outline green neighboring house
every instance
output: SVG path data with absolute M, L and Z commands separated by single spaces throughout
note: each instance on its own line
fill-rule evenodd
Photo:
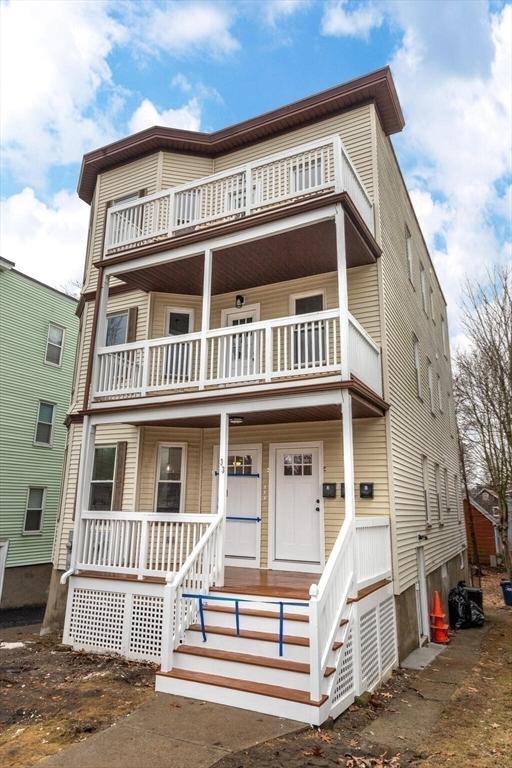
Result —
M 79 321 L 75 314 L 76 300 L 15 270 L 13 263 L 0 258 L 0 609 L 33 605 L 41 605 L 46 602 L 52 566 L 52 549 L 58 509 L 66 440 L 66 428 L 64 423 L 70 400 Z

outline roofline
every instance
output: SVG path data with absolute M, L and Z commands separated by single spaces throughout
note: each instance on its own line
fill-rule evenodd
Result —
M 15 262 L 13 262 L 5 258 L 0 256 L 0 271 L 12 270 L 15 266 Z
M 211 133 L 206 133 L 159 126 L 152 127 L 85 154 L 83 158 L 77 190 L 80 198 L 89 204 L 92 200 L 97 174 L 108 169 L 162 149 L 213 157 L 263 140 L 272 136 L 294 130 L 303 125 L 370 102 L 375 103 L 384 130 L 387 135 L 403 130 L 405 122 L 390 69 L 388 66 L 252 118 Z
M 483 508 L 470 494 L 469 499 L 469 503 L 471 507 L 472 507 L 481 514 L 487 519 L 495 526 L 499 525 L 498 524 L 498 520 L 489 512 Z
M 52 286 L 42 282 L 31 276 L 16 269 L 11 268 L 12 272 L 42 287 L 59 295 L 77 304 L 78 304 L 79 299 L 72 296 Z

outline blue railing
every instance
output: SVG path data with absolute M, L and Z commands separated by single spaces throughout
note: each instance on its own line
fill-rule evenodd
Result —
M 239 604 L 242 602 L 250 603 L 263 602 L 269 605 L 279 605 L 279 656 L 283 657 L 284 639 L 284 606 L 308 607 L 310 603 L 291 601 L 264 601 L 247 598 L 237 598 L 229 596 L 211 595 L 203 595 L 195 593 L 183 593 L 182 597 L 188 599 L 197 599 L 199 612 L 201 631 L 204 643 L 207 641 L 207 637 L 204 616 L 204 601 L 230 601 L 235 603 L 235 624 L 237 637 L 240 635 L 240 617 Z
M 262 518 L 258 516 L 254 517 L 246 516 L 237 516 L 227 515 L 226 520 L 240 521 L 247 522 L 261 522 Z

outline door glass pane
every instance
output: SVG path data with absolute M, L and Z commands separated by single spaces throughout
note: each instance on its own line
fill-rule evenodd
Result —
M 318 312 L 323 310 L 323 295 L 320 294 L 308 296 L 295 299 L 296 314 L 304 314 L 312 312 Z
M 94 463 L 92 480 L 113 480 L 114 473 L 116 446 L 101 446 L 95 448 Z
M 172 336 L 186 334 L 190 332 L 190 316 L 188 313 L 170 312 L 168 319 L 168 335 Z
M 107 318 L 106 346 L 111 346 L 126 343 L 127 338 L 128 320 L 128 313 L 124 313 L 122 314 L 112 315 Z
M 157 501 L 157 512 L 179 513 L 180 509 L 181 483 L 173 482 L 160 482 L 158 486 Z
M 161 447 L 160 452 L 159 475 L 159 481 L 181 481 L 182 448 L 178 447 Z

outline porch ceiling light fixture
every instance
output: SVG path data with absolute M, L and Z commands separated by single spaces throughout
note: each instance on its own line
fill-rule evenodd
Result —
M 242 295 L 237 295 L 235 301 L 235 302 L 237 308 L 241 308 L 244 306 L 245 302 L 245 297 Z
M 241 416 L 230 416 L 229 421 L 230 425 L 240 425 L 244 423 L 244 418 Z

